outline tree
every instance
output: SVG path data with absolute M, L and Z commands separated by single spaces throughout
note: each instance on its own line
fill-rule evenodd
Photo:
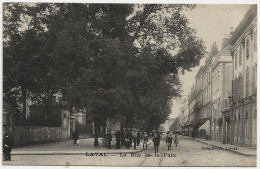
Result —
M 171 98 L 180 96 L 180 91 L 179 73 L 198 65 L 205 52 L 203 42 L 196 37 L 195 30 L 189 27 L 187 18 L 180 11 L 193 9 L 195 5 L 161 5 L 145 4 L 141 5 L 123 4 L 40 4 L 28 8 L 28 15 L 36 16 L 43 11 L 47 11 L 46 16 L 29 22 L 34 26 L 29 30 L 37 35 L 35 40 L 41 42 L 34 55 L 38 56 L 33 60 L 35 65 L 41 68 L 39 72 L 35 71 L 31 74 L 34 80 L 31 84 L 33 88 L 28 89 L 31 97 L 37 100 L 43 98 L 48 104 L 54 93 L 60 92 L 65 100 L 69 102 L 69 107 L 85 108 L 95 121 L 103 123 L 106 118 L 121 114 L 138 124 L 140 128 L 158 128 L 170 114 Z M 29 52 L 30 57 L 33 52 Z
M 53 5 L 39 4 L 32 4 L 30 5 L 22 3 L 5 3 L 4 6 L 4 79 L 4 92 L 6 97 L 11 99 L 14 94 L 18 101 L 18 103 L 23 103 L 21 118 L 25 118 L 28 97 L 32 101 L 38 103 L 44 103 L 48 117 L 50 117 L 53 96 L 58 90 L 55 84 L 53 70 L 54 65 L 51 56 L 53 42 L 49 32 L 47 32 L 46 21 L 47 23 L 44 13 L 47 9 L 51 9 Z
M 31 29 L 24 31 L 20 31 L 22 23 L 22 16 L 26 13 L 26 9 L 23 5 L 19 3 L 11 4 L 5 3 L 4 6 L 5 17 L 4 18 L 4 51 L 4 56 L 3 60 L 5 64 L 4 65 L 4 90 L 5 96 L 10 98 L 14 95 L 18 98 L 18 102 L 22 102 L 22 118 L 25 118 L 26 110 L 26 101 L 28 93 L 29 88 L 32 87 L 30 82 L 33 78 L 34 70 L 33 58 L 36 54 L 39 46 L 39 42 L 35 31 Z

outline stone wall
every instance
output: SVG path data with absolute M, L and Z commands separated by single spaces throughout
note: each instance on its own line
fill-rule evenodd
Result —
M 60 127 L 51 127 L 31 126 L 14 126 L 13 134 L 14 142 L 14 146 L 22 146 L 36 144 L 41 143 L 56 142 L 61 141 L 65 141 L 70 139 L 70 134 L 68 129 Z

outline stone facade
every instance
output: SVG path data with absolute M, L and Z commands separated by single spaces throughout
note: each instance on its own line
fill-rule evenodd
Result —
M 232 88 L 232 65 L 231 49 L 230 45 L 228 45 L 215 55 L 214 58 L 212 70 L 212 104 L 213 102 L 212 109 L 212 129 L 211 127 L 212 135 L 212 139 L 214 140 L 221 141 L 224 139 L 223 134 L 225 134 L 222 129 L 226 127 L 223 124 L 222 113 L 224 110 L 226 100 L 231 93 L 232 92 L 231 88 Z
M 229 131 L 231 132 L 227 132 L 231 139 L 226 141 L 226 143 L 250 147 L 256 147 L 257 110 L 256 96 L 257 92 L 257 80 L 256 82 L 257 74 L 257 16 L 257 5 L 252 5 L 234 32 L 230 42 L 232 46 L 233 60 L 234 63 L 233 68 L 233 84 L 232 82 L 233 91 L 232 96 L 230 100 L 230 108 L 226 112 L 226 117 L 230 118 L 231 123 Z

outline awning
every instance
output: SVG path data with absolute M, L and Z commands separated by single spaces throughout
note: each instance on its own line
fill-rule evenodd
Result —
M 209 118 L 203 118 L 205 119 L 201 119 L 196 121 L 196 125 L 199 125 L 197 124 L 201 125 L 205 123 L 208 119 Z

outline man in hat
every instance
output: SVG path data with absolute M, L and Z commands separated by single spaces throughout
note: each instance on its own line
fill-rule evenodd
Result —
M 8 133 L 5 133 L 3 140 L 3 149 L 4 157 L 4 161 L 11 161 L 11 153 L 10 155 L 11 149 L 12 143 L 13 143 L 11 138 L 10 137 Z
M 121 141 L 120 139 L 121 143 L 121 147 L 125 146 L 125 137 L 124 130 L 122 130 L 120 134 Z
M 160 137 L 159 137 L 157 132 L 155 132 L 153 138 L 154 147 L 155 157 L 158 152 L 158 148 L 160 143 Z
M 141 134 L 140 130 L 138 130 L 137 135 L 137 146 L 141 145 L 140 144 L 140 143 L 141 137 L 140 139 L 141 135 L 140 132 Z
M 111 149 L 111 146 L 112 136 L 110 131 L 108 131 L 107 136 L 108 145 L 108 149 Z
M 125 139 L 126 143 L 124 144 L 126 144 L 126 148 L 129 149 L 130 149 L 131 139 L 131 134 L 129 130 L 129 129 L 126 130 Z
M 134 149 L 136 150 L 137 140 L 137 134 L 135 130 L 132 134 L 133 141 L 134 145 Z
M 172 139 L 173 139 L 171 134 L 169 134 L 168 138 L 167 136 L 167 140 L 166 143 L 167 141 L 168 150 L 171 150 Z
M 120 149 L 120 137 L 121 135 L 119 130 L 117 130 L 115 135 L 116 139 L 116 148 L 119 149 Z

